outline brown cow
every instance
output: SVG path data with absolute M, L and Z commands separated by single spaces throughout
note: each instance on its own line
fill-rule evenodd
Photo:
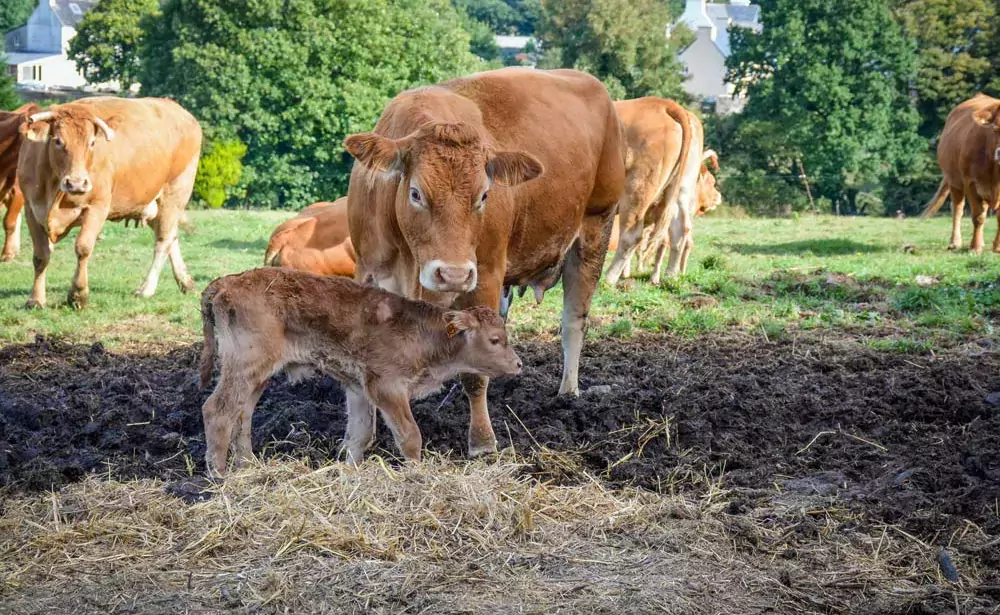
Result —
M 30 115 L 42 110 L 37 104 L 28 103 L 11 112 L 0 111 L 0 206 L 7 206 L 7 211 L 3 218 L 3 224 L 5 237 L 3 247 L 0 253 L 0 262 L 12 261 L 20 251 L 20 223 L 23 206 L 23 196 L 16 180 L 18 157 L 22 140 L 19 128 Z
M 664 226 L 671 225 L 671 244 L 686 245 L 690 232 L 689 216 L 693 216 L 700 169 L 703 158 L 703 132 L 697 119 L 679 104 L 671 100 L 653 97 L 616 102 L 615 106 L 625 131 L 628 150 L 627 161 L 627 187 L 619 211 L 621 229 L 620 244 L 606 275 L 607 282 L 614 286 L 625 272 L 633 255 L 647 233 L 658 236 Z M 687 261 L 676 256 L 672 246 L 669 274 L 673 275 Z M 659 284 L 663 250 L 658 253 L 656 270 L 650 281 Z M 679 225 L 669 221 L 679 217 Z
M 20 185 L 27 203 L 28 221 L 34 245 L 35 282 L 27 307 L 45 307 L 45 274 L 52 246 L 76 226 L 82 227 L 76 241 L 77 267 L 68 299 L 73 307 L 84 307 L 88 298 L 87 263 L 104 221 L 145 220 L 152 226 L 156 240 L 152 267 L 136 295 L 147 297 L 154 295 L 160 271 L 168 255 L 178 286 L 185 292 L 193 289 L 193 281 L 188 274 L 180 252 L 178 226 L 191 194 L 200 156 L 202 130 L 193 116 L 172 100 L 151 98 L 134 99 L 95 97 L 55 106 L 31 116 L 21 130 L 28 137 L 21 150 L 18 171 Z
M 285 269 L 264 268 L 216 279 L 202 293 L 202 314 L 205 340 L 201 368 L 201 387 L 209 384 L 217 352 L 220 359 L 220 380 L 202 408 L 206 435 L 206 461 L 209 474 L 222 475 L 226 466 L 226 453 L 236 427 L 235 462 L 251 457 L 251 428 L 254 409 L 271 376 L 285 370 L 294 381 L 318 370 L 339 380 L 346 389 L 348 417 L 344 446 L 350 463 L 358 464 L 375 438 L 374 407 L 379 409 L 405 459 L 420 461 L 421 435 L 410 411 L 409 400 L 430 394 L 459 373 L 483 374 L 494 377 L 519 374 L 522 364 L 508 342 L 503 320 L 491 308 L 479 307 L 450 312 L 431 304 L 409 300 L 369 285 L 361 285 L 351 280 Z
M 961 219 L 964 212 L 964 201 L 968 197 L 974 228 L 970 250 L 980 254 L 984 243 L 983 231 L 988 211 L 1000 209 L 1000 100 L 981 94 L 959 105 L 949 114 L 938 145 L 938 160 L 944 176 L 936 195 L 927 205 L 922 216 L 927 217 L 937 212 L 950 194 L 953 219 L 951 240 L 947 249 L 957 249 L 961 244 Z M 1000 217 L 998 217 L 998 231 L 993 243 L 993 252 L 1000 252 Z
M 562 277 L 564 292 L 562 323 L 563 371 L 559 394 L 579 395 L 579 359 L 592 297 L 603 267 L 614 211 L 623 191 L 625 172 L 621 128 L 610 97 L 600 81 L 582 72 L 514 67 L 489 71 L 401 93 L 388 103 L 373 132 L 349 136 L 344 146 L 356 158 L 347 195 L 350 232 L 359 259 L 355 279 L 368 280 L 402 295 L 460 307 L 485 304 L 506 314 L 514 287 L 532 287 L 537 300 Z M 496 441 L 486 405 L 487 378 L 469 377 L 462 379 L 470 404 L 469 455 L 496 451 Z
M 278 266 L 321 274 L 353 277 L 357 258 L 350 238 L 347 217 L 347 198 L 343 197 L 333 202 L 320 202 L 307 206 L 295 217 L 279 225 L 272 234 L 265 253 L 264 266 Z

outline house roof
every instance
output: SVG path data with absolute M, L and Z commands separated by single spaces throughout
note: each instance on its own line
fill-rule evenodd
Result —
M 496 43 L 500 48 L 507 49 L 523 49 L 531 39 L 531 37 L 527 36 L 496 35 L 495 38 Z
M 0 54 L 0 56 L 7 65 L 16 65 L 27 64 L 45 60 L 52 58 L 61 58 L 61 54 L 45 53 L 27 53 L 14 53 Z
M 748 0 L 736 0 L 725 4 L 707 3 L 703 0 L 688 0 L 685 11 L 678 22 L 683 22 L 697 32 L 698 28 L 710 28 L 710 38 L 725 58 L 729 56 L 731 52 L 730 39 L 728 29 L 731 24 L 736 26 L 750 28 L 757 32 L 761 31 L 762 26 L 759 20 L 760 16 L 760 7 L 755 4 L 750 4 Z
M 51 5 L 54 12 L 62 25 L 75 28 L 80 22 L 87 11 L 97 5 L 98 0 L 51 0 Z

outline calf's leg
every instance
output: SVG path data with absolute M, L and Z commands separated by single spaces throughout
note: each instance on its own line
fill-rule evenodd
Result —
M 266 380 L 246 373 L 234 373 L 234 369 L 224 364 L 220 378 L 216 388 L 206 401 L 202 410 L 206 441 L 206 465 L 209 476 L 224 476 L 227 468 L 227 452 L 232 444 L 235 453 L 233 462 L 234 468 L 239 466 L 241 461 L 252 457 L 250 446 L 250 426 L 254 408 L 266 384 Z M 234 432 L 237 437 L 233 443 Z
M 409 397 L 406 390 L 382 381 L 376 377 L 369 377 L 365 385 L 365 391 L 369 399 L 381 412 L 394 437 L 397 446 L 407 461 L 419 462 L 421 458 L 422 437 L 412 415 L 409 403 Z
M 355 467 L 363 461 L 365 453 L 375 441 L 375 408 L 361 390 L 351 387 L 347 387 L 345 392 L 347 415 L 347 423 L 345 436 L 341 451 L 346 453 L 346 462 Z

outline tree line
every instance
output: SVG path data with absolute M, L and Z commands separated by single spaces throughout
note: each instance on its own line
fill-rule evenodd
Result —
M 597 75 L 616 99 L 663 95 L 690 104 L 677 55 L 694 37 L 685 27 L 666 29 L 682 13 L 684 0 L 231 0 L 102 0 L 81 22 L 69 52 L 89 82 L 141 83 L 141 95 L 173 97 L 196 115 L 205 129 L 206 145 L 196 191 L 208 206 L 297 207 L 343 194 L 352 162 L 341 146 L 345 135 L 371 129 L 385 103 L 401 90 L 480 70 L 529 61 L 542 68 L 571 67 Z M 721 117 L 705 114 L 708 141 L 722 156 L 721 188 L 727 201 L 755 213 L 781 213 L 808 209 L 869 214 L 917 211 L 940 181 L 933 147 L 950 108 L 978 91 L 1000 94 L 1000 30 L 996 0 L 755 0 L 762 7 L 762 33 L 733 29 L 727 76 L 749 100 L 743 113 Z M 519 57 L 502 57 L 493 34 L 529 35 L 539 42 Z M 34 0 L 9 0 L 0 11 L 0 30 L 22 24 L 35 4 Z M 8 79 L 0 77 L 0 105 L 11 108 L 16 102 Z

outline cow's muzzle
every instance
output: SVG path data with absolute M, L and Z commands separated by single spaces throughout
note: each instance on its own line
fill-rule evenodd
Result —
M 60 190 L 69 194 L 78 195 L 85 194 L 91 190 L 92 185 L 89 177 L 83 177 L 65 176 L 60 185 Z
M 447 263 L 437 260 L 433 260 L 422 267 L 420 273 L 420 282 L 423 287 L 434 292 L 469 292 L 475 288 L 478 282 L 476 264 L 470 261 L 460 264 Z

